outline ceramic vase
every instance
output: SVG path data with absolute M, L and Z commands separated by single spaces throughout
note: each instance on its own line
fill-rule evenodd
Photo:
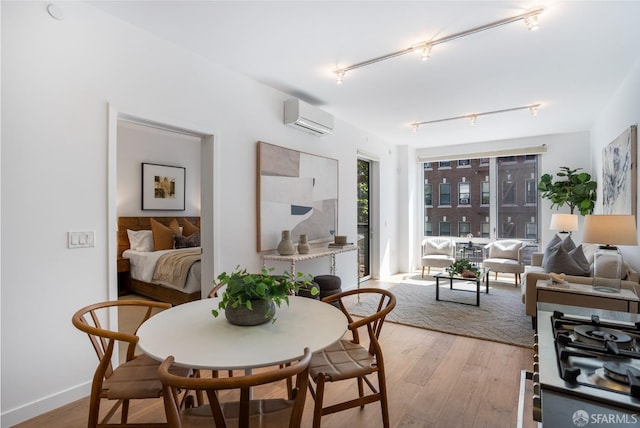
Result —
M 282 238 L 277 248 L 277 252 L 281 255 L 291 255 L 295 253 L 295 247 L 291 239 L 290 232 L 289 230 L 283 230 L 282 233 Z
M 307 235 L 305 234 L 301 234 L 299 238 L 298 249 L 298 253 L 303 254 L 308 254 L 310 250 L 310 245 L 308 244 Z

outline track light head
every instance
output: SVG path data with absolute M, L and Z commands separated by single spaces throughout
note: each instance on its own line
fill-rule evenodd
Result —
M 534 31 L 538 30 L 539 26 L 538 19 L 539 14 L 533 14 L 523 18 L 525 24 L 530 31 Z

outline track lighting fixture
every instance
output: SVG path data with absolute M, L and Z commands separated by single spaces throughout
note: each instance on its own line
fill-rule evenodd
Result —
M 488 115 L 503 113 L 526 109 L 530 109 L 529 110 L 533 116 L 536 116 L 539 108 L 542 105 L 538 103 L 539 104 L 533 104 L 517 107 L 493 111 L 484 112 L 480 113 L 475 113 L 453 117 L 434 120 L 429 121 L 415 122 L 410 124 L 414 133 L 417 132 L 418 128 L 423 125 L 436 123 L 441 122 L 461 119 L 465 119 L 469 120 L 470 124 L 473 125 L 476 123 L 478 117 Z
M 536 30 L 538 27 L 538 16 L 545 10 L 541 8 L 523 14 L 491 23 L 465 31 L 461 32 L 435 40 L 421 42 L 413 45 L 405 49 L 370 59 L 345 67 L 338 68 L 334 70 L 337 83 L 341 84 L 347 72 L 406 54 L 417 52 L 421 54 L 421 58 L 424 62 L 429 59 L 431 55 L 432 47 L 444 43 L 484 31 L 502 26 L 513 22 L 524 21 L 529 30 Z

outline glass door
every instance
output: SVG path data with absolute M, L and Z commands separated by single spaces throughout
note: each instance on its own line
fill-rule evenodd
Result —
M 358 158 L 357 165 L 358 176 L 357 181 L 357 195 L 358 199 L 357 210 L 358 234 L 357 239 L 359 259 L 358 261 L 359 269 L 359 280 L 366 280 L 371 278 L 371 249 L 370 212 L 371 202 L 370 198 L 371 176 L 371 162 Z

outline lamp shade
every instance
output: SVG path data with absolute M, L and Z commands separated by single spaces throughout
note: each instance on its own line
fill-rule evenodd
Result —
M 585 218 L 583 238 L 583 242 L 590 243 L 612 245 L 638 245 L 637 239 L 636 220 L 634 215 L 587 215 Z
M 563 232 L 569 232 L 578 231 L 578 216 L 574 214 L 553 214 L 551 220 L 550 229 Z

